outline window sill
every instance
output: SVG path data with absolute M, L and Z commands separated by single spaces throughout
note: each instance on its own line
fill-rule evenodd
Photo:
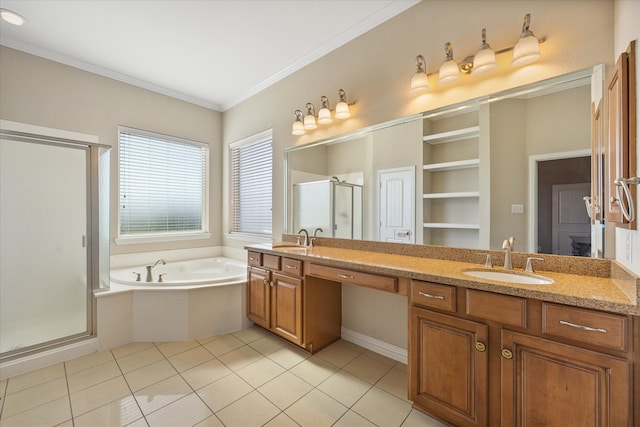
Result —
M 117 245 L 141 244 L 148 243 L 179 241 L 183 241 L 207 239 L 211 238 L 211 233 L 193 233 L 189 234 L 183 233 L 185 234 L 161 235 L 157 235 L 122 237 L 123 236 L 118 237 L 114 240 Z
M 243 233 L 226 233 L 224 237 L 227 239 L 232 240 L 240 241 L 250 243 L 270 243 L 272 240 L 272 236 L 262 235 Z

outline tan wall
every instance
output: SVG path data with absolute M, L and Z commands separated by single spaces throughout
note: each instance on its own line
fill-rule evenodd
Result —
M 172 98 L 8 48 L 0 45 L 0 118 L 13 121 L 89 134 L 98 136 L 100 143 L 112 146 L 111 193 L 111 250 L 113 254 L 221 245 L 222 241 L 221 230 L 221 210 L 220 205 L 222 172 L 221 113 Z M 208 143 L 210 147 L 211 180 L 210 185 L 210 223 L 211 239 L 180 242 L 127 245 L 116 245 L 112 242 L 117 232 L 118 206 L 118 163 L 117 142 L 119 125 L 155 132 Z
M 612 64 L 614 4 L 607 1 L 503 1 L 499 0 L 475 1 L 455 0 L 451 1 L 423 1 L 400 15 L 302 69 L 223 114 L 224 142 L 229 143 L 268 128 L 273 128 L 274 142 L 274 195 L 273 200 L 274 236 L 283 231 L 283 149 L 325 138 L 352 130 L 547 78 L 591 67 L 599 63 Z M 540 62 L 526 67 L 515 69 L 506 64 L 501 71 L 483 78 L 466 77 L 459 83 L 443 88 L 431 79 L 432 91 L 417 97 L 408 94 L 409 80 L 415 68 L 414 57 L 420 53 L 426 57 L 429 72 L 436 71 L 443 58 L 443 44 L 449 40 L 453 45 L 456 59 L 461 59 L 478 49 L 481 28 L 486 26 L 490 44 L 496 49 L 514 45 L 519 36 L 523 15 L 528 12 L 532 15 L 532 29 L 537 36 L 548 38 L 541 46 L 543 57 Z M 350 100 L 357 100 L 351 119 L 324 127 L 301 137 L 291 136 L 293 112 L 309 101 L 318 104 L 321 95 L 328 95 L 334 105 L 338 88 L 344 88 Z M 508 62 L 507 55 L 503 55 L 498 62 Z

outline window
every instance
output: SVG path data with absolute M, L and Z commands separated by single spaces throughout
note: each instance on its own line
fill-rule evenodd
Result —
M 205 144 L 128 128 L 119 127 L 119 236 L 118 243 L 126 243 L 127 239 L 155 238 L 160 240 L 191 237 L 208 237 L 207 230 L 208 146 Z
M 272 233 L 272 131 L 269 130 L 230 145 L 231 197 L 231 207 L 230 232 L 247 234 L 266 237 L 270 237 Z

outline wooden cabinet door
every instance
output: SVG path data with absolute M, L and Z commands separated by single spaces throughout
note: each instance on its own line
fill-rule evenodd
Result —
M 268 329 L 270 326 L 271 304 L 270 292 L 271 272 L 260 268 L 249 267 L 248 271 L 247 290 L 246 298 L 247 304 L 247 317 L 256 324 Z
M 272 321 L 271 328 L 275 333 L 292 342 L 299 345 L 302 343 L 302 280 L 277 273 L 273 273 L 273 277 L 271 293 L 272 302 L 271 307 L 272 311 L 271 315 Z
M 502 408 L 502 427 L 614 427 L 630 425 L 630 392 L 631 370 L 628 361 L 599 353 L 514 332 L 502 330 L 502 388 L 501 392 Z
M 487 347 L 488 327 L 482 324 L 413 307 L 411 311 L 410 336 L 410 395 L 415 405 L 436 416 L 457 426 L 487 426 L 487 409 L 488 387 L 487 378 L 488 364 Z

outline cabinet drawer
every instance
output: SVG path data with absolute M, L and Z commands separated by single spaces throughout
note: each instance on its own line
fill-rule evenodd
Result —
M 451 286 L 419 281 L 412 281 L 411 288 L 411 303 L 414 304 L 443 310 L 452 312 L 456 312 L 456 288 Z
M 281 265 L 281 272 L 286 275 L 298 277 L 302 277 L 303 269 L 303 262 L 299 260 L 288 258 L 282 258 Z
M 396 293 L 398 289 L 398 283 L 397 278 L 383 276 L 367 273 L 332 267 L 310 264 L 308 274 L 319 277 L 335 281 L 363 286 L 386 291 Z
M 262 259 L 262 266 L 274 270 L 280 270 L 280 257 L 275 255 L 263 254 Z
M 466 296 L 466 314 L 502 323 L 502 324 L 522 327 L 526 327 L 526 299 L 517 297 L 467 289 Z
M 262 266 L 262 253 L 258 252 L 249 251 L 248 254 L 248 265 L 258 267 Z
M 548 303 L 543 303 L 542 310 L 542 332 L 547 334 L 570 339 L 623 351 L 627 350 L 627 317 L 610 313 L 598 312 L 590 310 Z

